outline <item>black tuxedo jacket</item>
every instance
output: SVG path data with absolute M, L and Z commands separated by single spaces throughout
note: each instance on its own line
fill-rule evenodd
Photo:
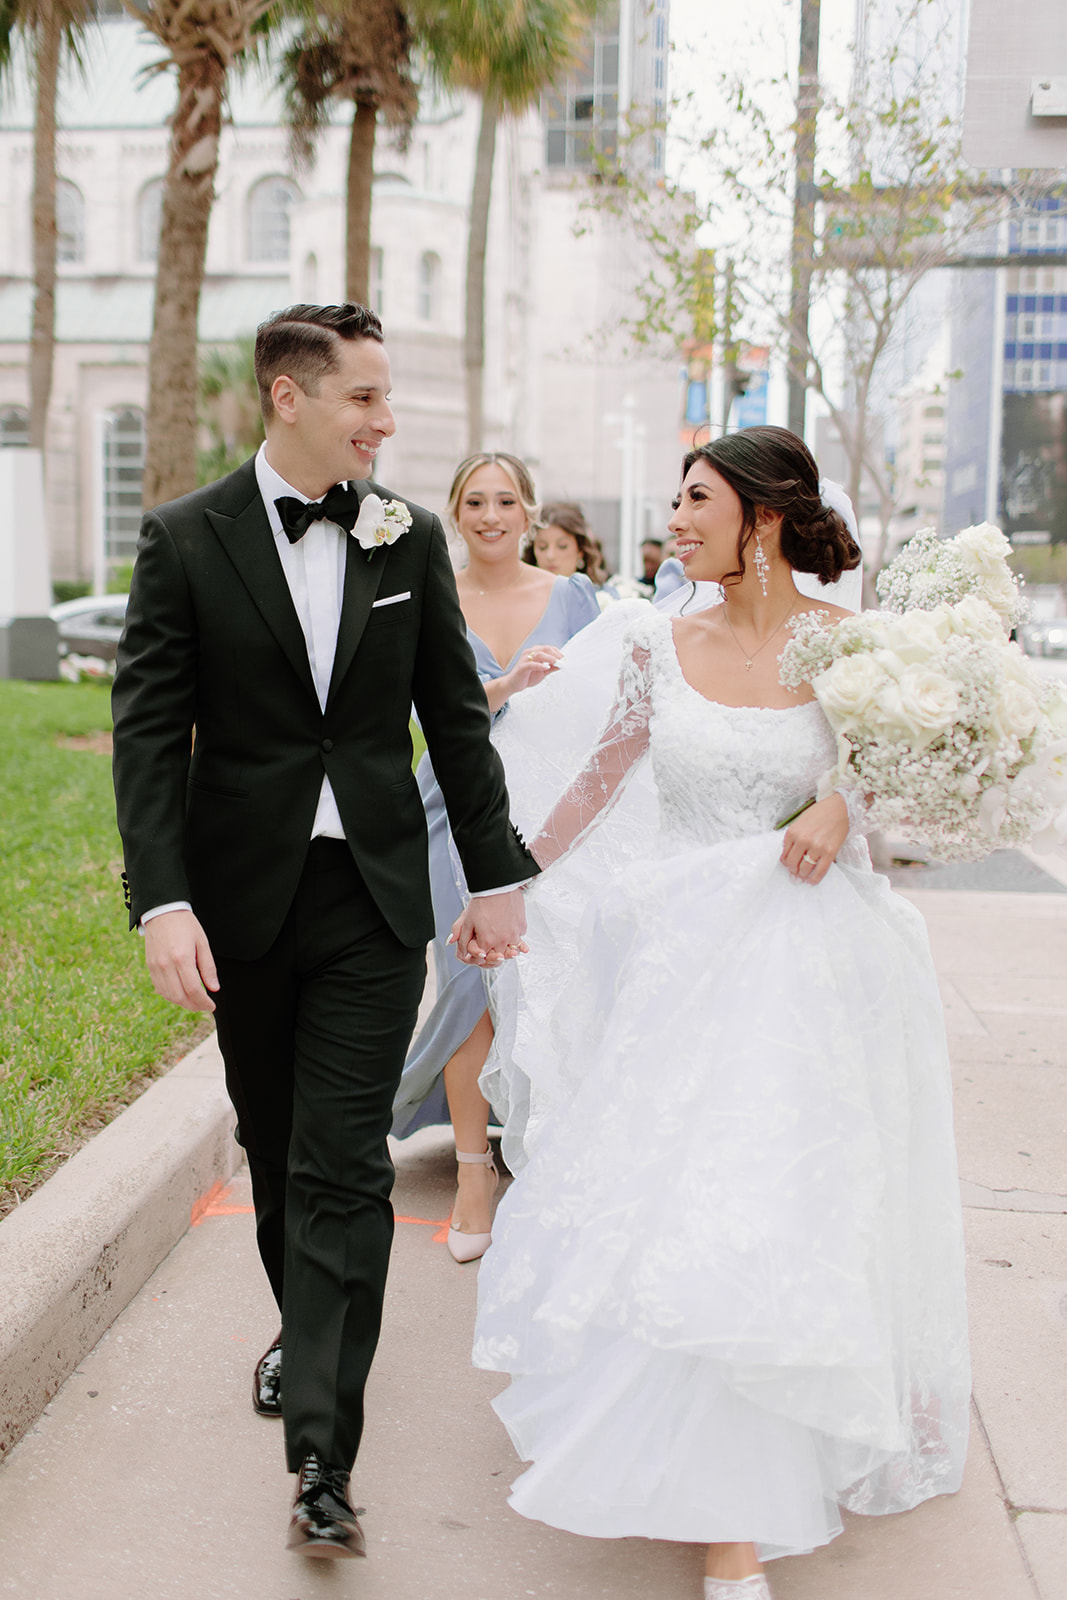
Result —
M 292 902 L 304 861 L 324 772 L 329 777 L 352 854 L 384 917 L 404 944 L 413 948 L 433 937 L 425 816 L 411 769 L 409 709 L 415 703 L 471 890 L 488 889 L 529 877 L 538 869 L 510 825 L 502 767 L 489 739 L 490 716 L 469 646 L 440 522 L 426 510 L 411 505 L 412 524 L 396 543 L 367 553 L 349 539 L 336 655 L 325 711 L 320 708 L 300 627 L 250 460 L 228 477 L 145 514 L 114 685 L 114 776 L 132 927 L 146 909 L 175 900 L 190 901 L 217 954 L 252 960 L 269 949 Z M 409 593 L 410 597 L 375 609 L 374 601 Z

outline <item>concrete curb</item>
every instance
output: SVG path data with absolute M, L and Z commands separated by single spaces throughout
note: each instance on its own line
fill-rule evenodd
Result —
M 224 1088 L 221 1058 L 213 1035 L 175 1066 L 85 1146 L 38 1191 L 0 1223 L 0 1457 L 28 1430 L 57 1390 L 190 1226 L 194 1206 L 213 1185 L 231 1176 L 243 1157 L 232 1136 L 234 1114 Z

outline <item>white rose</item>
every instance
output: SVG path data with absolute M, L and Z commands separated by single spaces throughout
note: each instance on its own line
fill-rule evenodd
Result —
M 881 647 L 873 650 L 870 657 L 881 669 L 886 677 L 894 680 L 900 677 L 904 669 L 904 664 L 894 650 L 888 647 Z
M 964 530 L 952 542 L 959 554 L 966 569 L 971 572 L 992 575 L 1002 572 L 1012 550 L 1009 541 L 999 529 L 987 522 Z
M 976 595 L 969 595 L 945 609 L 943 624 L 954 633 L 974 639 L 1003 643 L 1005 635 L 1005 629 L 996 611 L 986 600 Z
M 958 710 L 958 695 L 954 685 L 943 675 L 918 666 L 904 668 L 897 683 L 887 679 L 879 689 L 867 714 L 870 725 L 883 737 L 895 743 L 905 743 L 913 749 L 922 750 L 950 727 Z
M 892 679 L 885 679 L 877 692 L 867 714 L 871 724 L 878 733 L 893 742 L 907 742 L 911 733 L 911 728 L 906 716 L 903 696 L 897 682 Z
M 1002 641 L 1002 647 L 997 656 L 998 668 L 1005 679 L 1021 685 L 1029 690 L 1035 697 L 1039 697 L 1041 690 L 1040 676 L 1032 663 L 1016 643 Z
M 976 585 L 975 592 L 978 598 L 986 601 L 1002 619 L 1010 619 L 1014 616 L 1018 603 L 1018 593 L 1016 585 L 1009 575 L 1005 573 L 997 576 L 981 576 Z
M 946 675 L 922 666 L 908 666 L 900 680 L 900 689 L 904 704 L 906 716 L 920 743 L 925 744 L 950 728 L 959 712 L 959 696 L 956 687 Z
M 1024 739 L 1032 734 L 1037 723 L 1039 708 L 1036 698 L 1025 685 L 1010 679 L 1002 684 L 992 711 L 991 725 L 1002 737 Z
M 906 664 L 925 662 L 939 655 L 941 646 L 949 630 L 944 615 L 945 607 L 938 607 L 931 611 L 908 611 L 898 618 L 890 639 L 890 644 L 900 661 Z
M 817 698 L 832 727 L 838 732 L 862 724 L 880 686 L 885 682 L 885 675 L 870 655 L 854 655 L 840 658 L 814 680 L 813 687 Z

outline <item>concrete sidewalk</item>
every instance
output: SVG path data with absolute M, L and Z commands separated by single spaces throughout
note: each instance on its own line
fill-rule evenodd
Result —
M 694 1546 L 582 1540 L 519 1519 L 506 1506 L 507 1487 L 520 1468 L 488 1404 L 500 1381 L 468 1366 L 477 1268 L 456 1268 L 442 1244 L 454 1173 L 448 1136 L 432 1129 L 398 1148 L 397 1237 L 382 1344 L 369 1393 L 367 1436 L 353 1484 L 357 1503 L 365 1505 L 370 1561 L 338 1564 L 305 1562 L 282 1549 L 291 1481 L 284 1473 L 279 1426 L 254 1416 L 248 1400 L 253 1362 L 275 1332 L 274 1310 L 256 1259 L 246 1175 L 216 1189 L 202 1214 L 0 1467 L 0 1594 L 38 1600 L 517 1600 L 530 1595 L 570 1600 L 699 1600 L 702 1552 Z M 911 896 L 927 917 L 944 994 L 957 1083 L 958 1129 L 970 1256 L 976 1411 L 967 1476 L 962 1493 L 893 1519 L 849 1519 L 845 1535 L 826 1550 L 771 1566 L 777 1600 L 1065 1600 L 1067 1579 L 1067 894 L 920 891 Z

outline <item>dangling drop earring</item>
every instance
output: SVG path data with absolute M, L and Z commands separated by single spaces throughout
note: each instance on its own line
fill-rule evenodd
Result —
M 768 591 L 768 576 L 770 564 L 763 548 L 761 537 L 757 532 L 756 537 L 756 548 L 754 562 L 763 597 L 766 598 Z

